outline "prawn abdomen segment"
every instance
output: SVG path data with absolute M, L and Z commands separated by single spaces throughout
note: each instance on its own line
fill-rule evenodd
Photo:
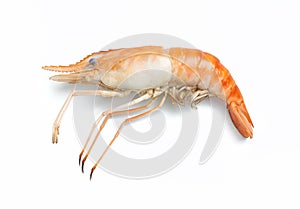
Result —
M 202 59 L 202 51 L 194 49 L 178 48 L 171 48 L 167 51 L 169 51 L 169 55 L 172 62 L 172 72 L 174 76 L 176 79 L 175 83 L 183 83 L 188 86 L 194 86 L 198 85 L 201 79 L 201 76 L 198 71 L 198 66 Z
M 154 88 L 168 85 L 168 84 L 172 78 L 172 65 L 170 60 L 168 56 L 161 55 L 157 54 L 143 54 L 137 55 L 127 58 L 117 63 L 109 70 L 105 72 L 102 76 L 101 80 L 104 84 L 113 88 L 124 89 L 136 90 Z

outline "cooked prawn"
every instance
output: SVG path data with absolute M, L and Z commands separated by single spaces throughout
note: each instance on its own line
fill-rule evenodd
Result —
M 53 143 L 57 143 L 58 129 L 63 115 L 73 96 L 84 95 L 99 95 L 107 97 L 119 97 L 126 96 L 132 92 L 138 92 L 141 96 L 134 100 L 113 110 L 108 110 L 101 114 L 96 122 L 80 155 L 79 163 L 93 132 L 103 118 L 103 121 L 97 134 L 82 162 L 82 170 L 85 161 L 101 131 L 110 117 L 116 114 L 124 114 L 130 112 L 135 112 L 147 109 L 153 104 L 150 103 L 143 106 L 125 110 L 119 110 L 123 107 L 132 106 L 146 100 L 152 101 L 163 95 L 160 104 L 149 110 L 125 120 L 120 127 L 109 145 L 92 169 L 90 177 L 105 153 L 119 134 L 123 126 L 128 122 L 133 121 L 150 114 L 160 108 L 163 104 L 167 95 L 170 95 L 172 101 L 181 105 L 188 101 L 194 109 L 198 103 L 204 99 L 211 96 L 215 96 L 223 100 L 227 103 L 227 108 L 233 123 L 242 136 L 246 138 L 253 138 L 253 124 L 247 110 L 241 93 L 230 73 L 220 62 L 216 57 L 208 53 L 196 49 L 180 48 L 172 48 L 166 49 L 159 46 L 145 46 L 133 48 L 124 48 L 94 53 L 88 56 L 79 62 L 68 66 L 46 66 L 42 69 L 64 73 L 50 77 L 50 79 L 55 81 L 73 83 L 94 84 L 99 85 L 101 89 L 94 91 L 74 91 L 70 94 L 57 117 L 54 123 L 52 139 Z

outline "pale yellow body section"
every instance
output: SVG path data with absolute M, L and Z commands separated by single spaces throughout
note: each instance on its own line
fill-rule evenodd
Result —
M 109 51 L 98 56 L 96 66 L 100 69 L 109 69 L 104 71 L 105 72 L 100 71 L 101 76 L 95 76 L 96 80 L 99 77 L 104 84 L 113 88 L 120 89 L 128 89 L 137 90 L 156 87 L 167 86 L 185 85 L 190 86 L 196 86 L 201 89 L 208 89 L 212 95 L 215 95 L 225 100 L 225 93 L 222 88 L 220 79 L 215 71 L 215 66 L 207 60 L 203 52 L 196 49 L 175 48 L 167 49 L 157 46 L 146 46 L 148 47 L 143 47 L 128 49 L 122 49 Z

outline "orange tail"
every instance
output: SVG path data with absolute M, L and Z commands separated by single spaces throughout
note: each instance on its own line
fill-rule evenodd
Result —
M 236 86 L 231 95 L 231 99 L 229 99 L 227 107 L 231 118 L 235 126 L 243 137 L 248 138 L 248 137 L 252 138 L 253 136 L 253 124 L 249 114 L 244 103 L 244 101 L 240 92 L 237 86 Z

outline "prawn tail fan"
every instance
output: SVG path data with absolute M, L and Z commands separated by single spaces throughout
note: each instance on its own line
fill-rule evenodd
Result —
M 233 102 L 232 103 L 228 105 L 228 110 L 231 118 L 236 128 L 237 128 L 241 135 L 245 137 L 246 138 L 250 137 L 251 139 L 253 136 L 253 127 L 254 127 L 251 119 L 244 103 L 245 102 L 241 102 L 240 104 Z

